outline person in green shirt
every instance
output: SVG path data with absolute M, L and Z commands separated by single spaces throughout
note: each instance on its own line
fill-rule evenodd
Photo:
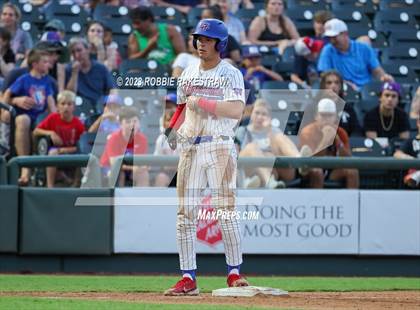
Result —
M 176 55 L 186 50 L 185 41 L 181 33 L 176 30 L 175 26 L 163 23 L 156 23 L 153 14 L 149 8 L 140 6 L 130 11 L 130 17 L 132 21 L 132 26 L 134 30 L 128 39 L 128 59 L 144 58 L 153 59 L 163 65 L 169 65 L 175 59 Z

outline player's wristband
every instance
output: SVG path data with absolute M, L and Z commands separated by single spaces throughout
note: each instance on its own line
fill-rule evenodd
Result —
M 216 100 L 211 100 L 204 98 L 200 98 L 197 103 L 200 108 L 210 113 L 215 114 L 217 102 Z

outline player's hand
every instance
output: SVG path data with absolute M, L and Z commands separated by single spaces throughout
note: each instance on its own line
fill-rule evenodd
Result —
M 189 96 L 186 101 L 187 107 L 188 108 L 193 111 L 197 111 L 198 107 L 198 102 L 200 98 L 201 97 L 194 96 Z
M 167 128 L 164 133 L 167 139 L 168 144 L 172 150 L 175 150 L 177 147 L 177 134 L 175 129 L 171 128 Z
M 32 109 L 36 102 L 32 97 L 26 96 L 23 96 L 19 97 L 13 98 L 13 104 L 23 109 L 28 110 Z
M 53 132 L 50 135 L 50 137 L 52 141 L 54 146 L 62 146 L 63 144 L 63 142 L 61 138 L 57 133 Z

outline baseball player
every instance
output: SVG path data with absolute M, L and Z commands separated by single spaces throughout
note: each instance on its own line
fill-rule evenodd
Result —
M 208 186 L 212 195 L 212 204 L 216 209 L 220 208 L 228 214 L 235 209 L 235 192 L 236 188 L 237 156 L 234 144 L 234 129 L 242 115 L 245 99 L 244 83 L 242 73 L 220 57 L 220 53 L 226 48 L 228 35 L 227 28 L 222 21 L 215 19 L 203 19 L 198 24 L 193 34 L 193 46 L 197 49 L 200 62 L 185 69 L 178 84 L 178 107 L 165 134 L 172 149 L 178 147 L 180 158 L 178 166 L 177 189 L 179 204 L 177 215 L 177 241 L 182 279 L 164 293 L 167 295 L 197 295 L 199 292 L 196 281 L 196 252 L 195 248 L 198 207 L 201 192 Z M 238 220 L 235 216 L 218 219 L 222 233 L 228 270 L 227 283 L 229 287 L 250 285 L 240 274 L 240 267 L 242 260 L 240 229 Z

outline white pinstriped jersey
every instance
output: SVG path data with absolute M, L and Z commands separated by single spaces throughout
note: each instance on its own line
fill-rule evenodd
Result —
M 245 105 L 245 93 L 243 76 L 239 70 L 224 60 L 221 60 L 217 66 L 209 70 L 202 70 L 199 65 L 192 65 L 187 67 L 183 72 L 178 83 L 177 96 L 178 105 L 185 103 L 188 96 L 196 96 L 219 101 L 242 101 Z M 223 135 L 234 136 L 234 130 L 239 120 L 229 118 L 219 117 L 201 111 L 197 112 L 192 111 L 186 107 L 185 121 L 177 132 L 185 137 L 189 137 L 209 135 L 216 136 Z

